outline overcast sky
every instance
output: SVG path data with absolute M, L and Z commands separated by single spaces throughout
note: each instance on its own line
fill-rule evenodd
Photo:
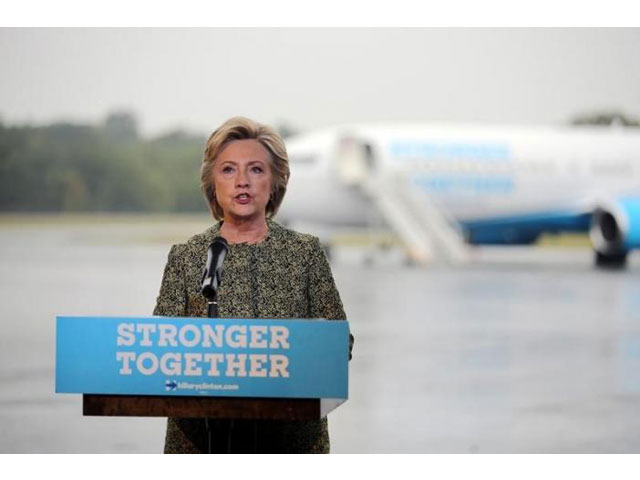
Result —
M 377 121 L 435 121 L 540 124 L 564 123 L 576 114 L 601 109 L 617 109 L 640 117 L 640 29 L 345 29 L 4 29 L 0 29 L 0 116 L 5 124 L 31 122 L 40 124 L 56 120 L 99 122 L 111 110 L 126 109 L 136 112 L 143 133 L 152 136 L 177 127 L 206 135 L 231 115 L 245 115 L 270 124 L 285 123 L 303 129 L 348 122 Z

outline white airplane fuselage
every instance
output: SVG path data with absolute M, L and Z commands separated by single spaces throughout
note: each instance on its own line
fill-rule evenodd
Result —
M 414 189 L 469 231 L 477 233 L 475 243 L 492 243 L 493 233 L 485 229 L 493 225 L 509 226 L 512 230 L 524 225 L 530 233 L 552 230 L 587 230 L 596 212 L 610 212 L 627 238 L 622 250 L 635 248 L 635 236 L 640 234 L 640 130 L 620 127 L 550 127 L 542 128 L 444 125 L 368 126 L 355 125 L 332 128 L 293 137 L 286 142 L 290 158 L 291 178 L 279 218 L 338 225 L 363 225 L 371 216 L 372 201 L 362 194 L 362 183 L 371 178 L 402 177 L 408 188 Z M 556 224 L 548 219 L 565 219 Z

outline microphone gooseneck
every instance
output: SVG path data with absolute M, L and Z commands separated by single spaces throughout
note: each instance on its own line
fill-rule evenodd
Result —
M 207 251 L 207 261 L 203 272 L 201 292 L 208 302 L 208 317 L 217 319 L 218 315 L 217 292 L 221 282 L 222 267 L 226 256 L 228 252 L 228 243 L 223 237 L 217 236 L 210 244 Z M 213 439 L 213 428 L 211 419 L 205 418 L 205 427 L 207 432 L 208 442 L 208 453 L 212 453 Z M 231 453 L 230 439 L 234 421 L 230 420 L 226 426 L 227 430 L 227 452 Z

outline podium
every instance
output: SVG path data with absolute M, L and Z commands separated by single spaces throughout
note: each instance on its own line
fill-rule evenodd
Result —
M 291 421 L 321 419 L 348 399 L 348 345 L 349 329 L 346 321 L 329 321 L 321 319 L 230 319 L 151 317 L 56 317 L 56 393 L 81 393 L 83 397 L 83 416 L 125 416 L 275 420 Z
M 156 417 L 207 418 L 225 419 L 298 421 L 319 419 L 324 417 L 346 400 L 338 399 L 254 398 L 212 397 L 180 397 L 125 395 L 105 395 L 83 394 L 83 416 L 133 416 Z

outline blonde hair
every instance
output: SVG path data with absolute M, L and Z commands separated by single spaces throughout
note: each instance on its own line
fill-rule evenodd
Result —
M 200 172 L 202 189 L 212 214 L 217 221 L 223 218 L 224 213 L 216 198 L 213 171 L 215 160 L 226 145 L 233 141 L 252 139 L 258 141 L 270 154 L 271 160 L 270 165 L 272 176 L 271 195 L 266 207 L 266 214 L 267 218 L 274 216 L 282 203 L 290 174 L 288 157 L 284 143 L 279 134 L 272 128 L 244 117 L 233 117 L 228 120 L 212 133 L 207 142 Z

